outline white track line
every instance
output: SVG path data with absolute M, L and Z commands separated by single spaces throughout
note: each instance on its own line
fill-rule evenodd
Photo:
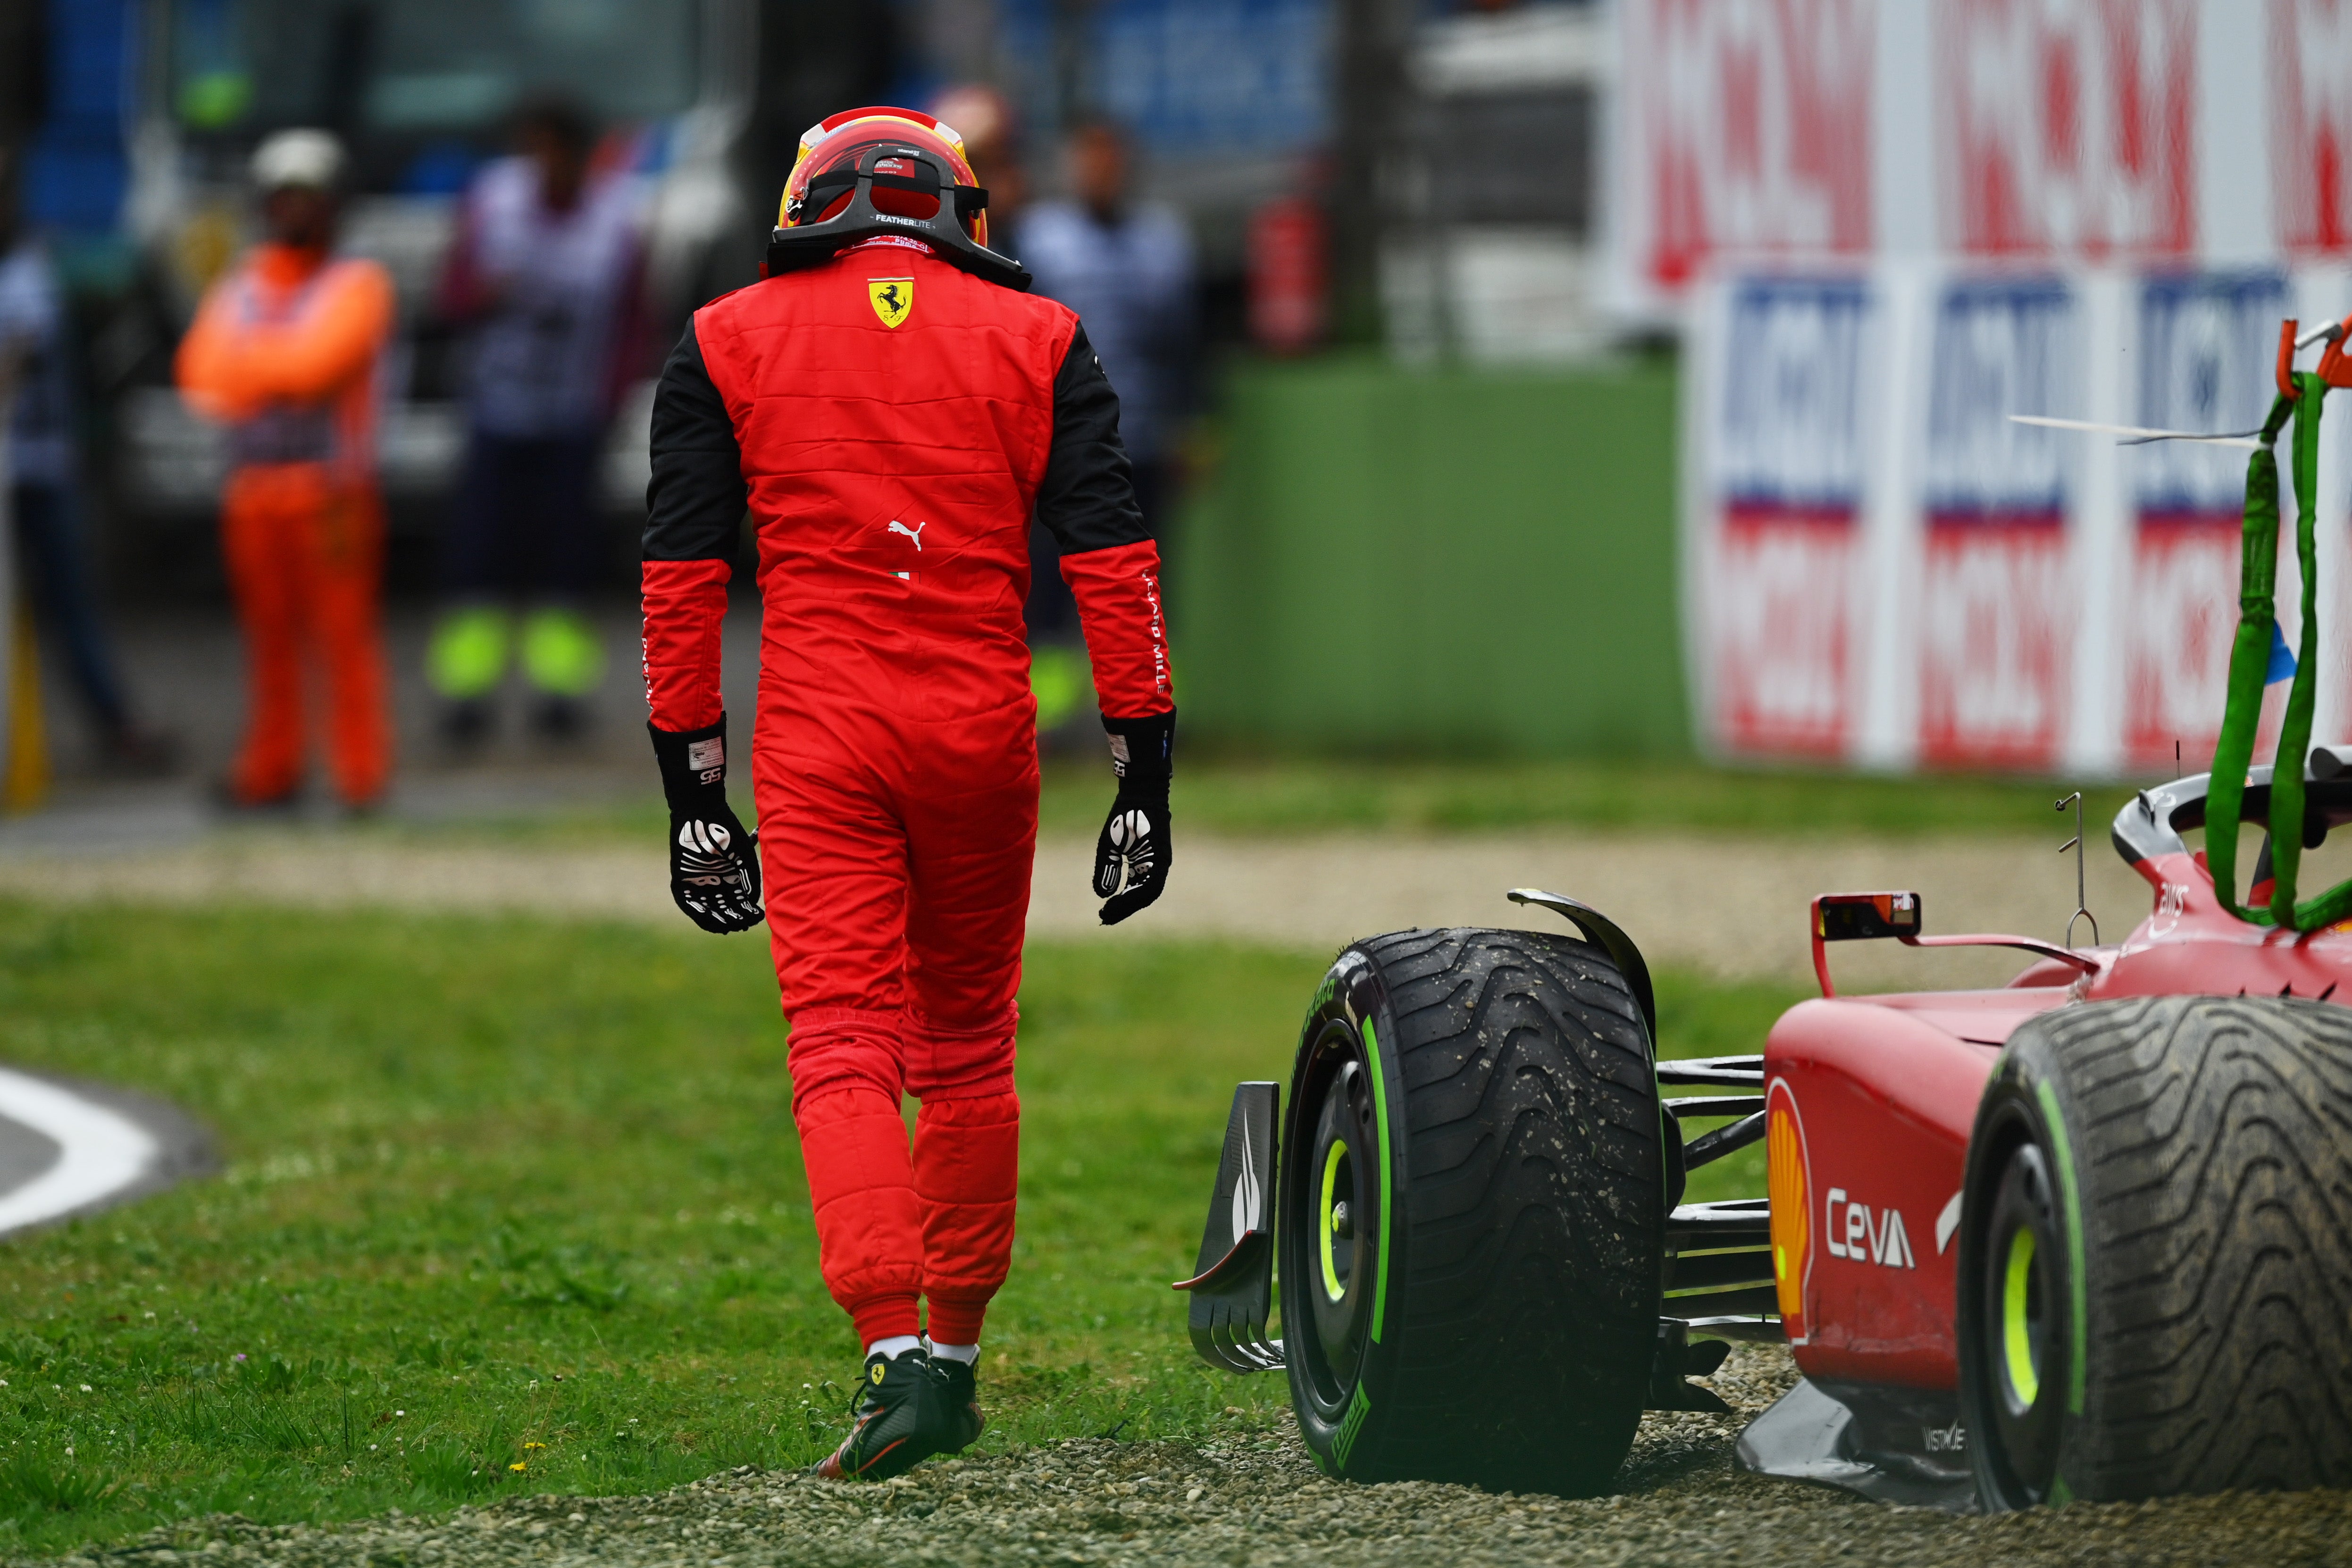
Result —
M 163 1152 L 156 1137 L 127 1116 L 40 1078 L 0 1067 L 0 1113 L 39 1132 L 58 1145 L 62 1154 L 53 1165 L 27 1182 L 0 1196 L 0 1235 L 52 1219 L 98 1203 L 140 1179 L 151 1170 Z

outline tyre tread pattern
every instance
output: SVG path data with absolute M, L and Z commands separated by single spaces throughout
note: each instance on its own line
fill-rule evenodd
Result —
M 2011 1046 L 2029 1071 L 2049 1075 L 2063 1104 L 2082 1196 L 2087 1316 L 2084 1409 L 2061 1469 L 2076 1496 L 2105 1499 L 2352 1485 L 2352 1009 L 2291 999 L 2168 996 L 2070 1009 L 2036 1019 Z
M 1600 947 L 1551 933 L 1464 928 L 1393 934 L 1357 945 L 1377 966 L 1393 1019 L 1392 1059 L 1400 1064 L 1406 1183 L 1396 1202 L 1412 1236 L 1389 1310 L 1398 1345 L 1395 1418 L 1386 1422 L 1378 1469 L 1393 1475 L 1469 1480 L 1506 1490 L 1576 1493 L 1605 1489 L 1623 1459 L 1643 1407 L 1654 1335 L 1664 1239 L 1664 1184 L 1655 1072 L 1640 1012 L 1622 977 Z

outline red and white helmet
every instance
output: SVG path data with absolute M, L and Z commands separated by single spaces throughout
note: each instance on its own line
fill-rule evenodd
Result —
M 961 193 L 981 193 L 959 133 L 928 114 L 890 107 L 868 107 L 836 113 L 805 131 L 780 206 L 778 226 L 789 228 L 835 217 L 847 208 L 856 189 L 862 154 L 878 146 L 902 146 L 932 153 L 944 162 L 959 190 L 958 214 L 965 235 L 984 247 L 988 244 L 984 206 Z M 885 156 L 875 164 L 872 201 L 877 212 L 903 217 L 930 220 L 939 211 L 936 181 L 925 178 L 916 159 Z
M 988 248 L 987 193 L 978 186 L 959 134 L 929 115 L 893 107 L 856 109 L 830 117 L 803 135 L 798 160 L 786 185 L 761 274 L 764 277 L 825 264 L 851 246 L 887 237 L 927 246 L 943 261 L 991 282 L 1024 292 L 1033 280 L 1018 262 Z

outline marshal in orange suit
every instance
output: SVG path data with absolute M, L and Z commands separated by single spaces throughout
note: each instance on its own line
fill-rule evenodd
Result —
M 383 527 L 372 456 L 376 363 L 394 320 L 394 286 L 380 265 L 332 254 L 343 152 L 324 131 L 280 131 L 261 144 L 252 164 L 269 237 L 209 289 L 177 356 L 177 381 L 191 405 L 229 427 L 231 467 L 223 499 L 224 552 L 247 643 L 250 695 L 247 736 L 223 789 L 231 805 L 250 809 L 289 803 L 301 791 L 307 763 L 305 675 L 314 666 L 325 678 L 329 767 L 338 797 L 355 810 L 374 805 L 384 790 L 392 762 L 388 685 L 379 622 Z

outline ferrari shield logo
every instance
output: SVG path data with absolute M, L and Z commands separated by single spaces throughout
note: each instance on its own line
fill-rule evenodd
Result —
M 869 298 L 877 316 L 886 327 L 894 329 L 904 321 L 911 309 L 913 279 L 904 277 L 872 279 L 868 282 Z

